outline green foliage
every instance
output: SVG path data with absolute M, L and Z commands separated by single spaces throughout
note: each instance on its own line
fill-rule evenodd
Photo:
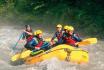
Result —
M 45 23 L 49 24 L 48 23 L 54 24 L 59 23 L 69 24 L 73 25 L 77 28 L 84 29 L 86 34 L 94 35 L 101 35 L 103 34 L 104 36 L 104 32 L 101 32 L 104 30 L 103 26 L 104 28 L 104 1 L 102 0 L 0 0 L 0 15 L 1 17 L 5 17 L 6 21 L 7 19 L 12 21 L 14 20 L 28 22 L 26 23 L 34 22 Z M 98 33 L 99 31 L 99 34 Z

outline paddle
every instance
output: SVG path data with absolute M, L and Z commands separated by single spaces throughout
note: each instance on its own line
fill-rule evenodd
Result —
M 43 52 L 44 52 L 44 50 L 40 50 L 35 52 L 29 51 L 31 50 L 26 50 L 22 49 L 20 53 L 13 56 L 11 59 L 12 62 L 16 61 L 20 59 L 23 59 L 29 56 L 34 56 L 39 54 Z
M 14 46 L 13 49 L 14 50 L 17 46 L 20 40 L 23 36 L 23 33 L 20 34 L 22 35 L 20 35 L 18 40 Z
M 13 49 L 10 54 L 14 53 L 14 51 L 16 48 L 19 42 L 23 35 L 23 33 L 20 34 L 22 35 L 20 35 L 18 40 L 14 46 L 11 48 Z
M 86 46 L 92 44 L 96 44 L 97 42 L 97 38 L 90 38 L 86 39 L 81 42 L 75 43 L 79 46 Z

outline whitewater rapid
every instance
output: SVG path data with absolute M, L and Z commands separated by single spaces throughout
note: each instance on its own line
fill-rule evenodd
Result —
M 90 56 L 89 60 L 90 59 L 88 64 L 84 64 L 78 65 L 80 64 L 75 64 L 63 61 L 60 61 L 56 58 L 52 58 L 51 60 L 46 60 L 42 62 L 36 64 L 30 65 L 21 64 L 23 65 L 17 65 L 15 66 L 10 63 L 10 58 L 12 54 L 11 53 L 12 49 L 17 41 L 22 31 L 23 31 L 22 26 L 14 26 L 16 25 L 11 26 L 7 25 L 8 26 L 4 25 L 6 26 L 0 26 L 0 70 L 104 70 L 104 45 L 103 47 L 104 41 L 98 41 L 98 43 L 97 44 L 83 47 L 81 48 L 87 50 L 89 53 L 89 58 Z M 49 36 L 50 37 L 53 35 L 47 30 L 46 32 L 45 30 L 44 37 L 45 37 Z M 17 46 L 18 51 L 23 48 L 23 44 L 21 43 L 20 42 Z

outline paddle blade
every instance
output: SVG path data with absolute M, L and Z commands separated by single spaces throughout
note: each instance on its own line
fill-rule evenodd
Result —
M 84 40 L 81 42 L 76 43 L 80 46 L 86 46 L 92 44 L 96 44 L 97 42 L 97 38 L 89 38 Z
M 83 40 L 86 41 L 90 42 L 90 44 L 96 44 L 97 42 L 97 38 L 90 38 Z
M 11 61 L 13 62 L 19 59 L 20 55 L 21 54 L 17 54 L 11 57 Z

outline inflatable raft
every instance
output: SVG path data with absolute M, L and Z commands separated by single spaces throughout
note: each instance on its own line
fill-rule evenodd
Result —
M 25 61 L 26 64 L 35 64 L 35 63 L 50 59 L 54 57 L 56 57 L 60 60 L 64 60 L 69 62 L 78 63 L 88 63 L 89 59 L 89 57 L 88 52 L 81 49 L 75 48 L 71 46 L 63 44 L 64 45 L 59 45 L 45 52 L 41 53 L 38 55 L 26 58 Z

